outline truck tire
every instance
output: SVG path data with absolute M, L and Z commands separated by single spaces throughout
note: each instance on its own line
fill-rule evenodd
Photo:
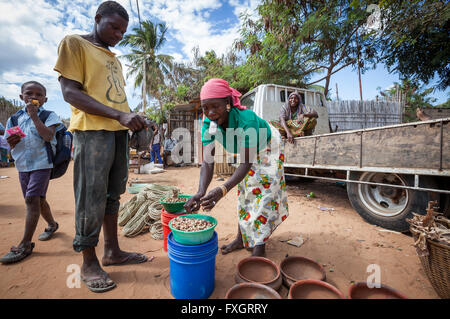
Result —
M 412 217 L 412 213 L 425 214 L 428 202 L 439 197 L 436 193 L 397 188 L 355 183 L 347 183 L 347 189 L 348 197 L 353 207 L 359 214 L 363 218 L 368 222 L 387 229 L 406 233 L 409 229 L 409 225 L 406 219 Z M 396 185 L 414 186 L 414 176 L 408 175 L 367 172 L 351 172 L 351 179 L 360 181 L 390 183 Z M 437 186 L 436 182 L 433 177 L 425 176 L 420 176 L 420 183 L 421 187 L 432 188 Z

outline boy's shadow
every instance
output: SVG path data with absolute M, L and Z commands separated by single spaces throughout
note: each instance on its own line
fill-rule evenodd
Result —
M 71 256 L 76 254 L 73 250 L 73 237 L 70 236 L 65 233 L 61 232 L 55 232 L 50 240 L 46 241 L 38 241 L 38 244 L 42 245 L 47 242 L 54 242 L 49 244 L 53 246 L 55 242 L 62 242 L 64 247 L 68 247 L 63 250 L 49 252 L 45 252 L 35 251 L 33 253 L 34 255 L 45 256 Z
M 25 207 L 24 207 L 20 205 L 0 205 L 0 219 L 22 219 L 24 215 Z
M 47 241 L 53 241 L 57 239 L 63 241 L 64 243 L 68 243 L 71 247 L 72 245 L 73 237 L 68 235 L 67 234 L 63 232 L 57 232 L 59 231 L 55 232 L 50 240 Z

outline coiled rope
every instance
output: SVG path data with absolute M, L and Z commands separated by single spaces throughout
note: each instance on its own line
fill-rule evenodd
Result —
M 159 240 L 163 240 L 163 229 L 161 219 L 161 210 L 163 207 L 159 200 L 164 197 L 171 196 L 174 189 L 178 191 L 180 190 L 174 186 L 167 186 L 155 184 L 149 184 L 130 200 L 122 205 L 119 210 L 118 223 L 119 226 L 123 226 L 121 233 L 128 237 L 134 237 L 145 231 L 149 230 L 153 239 Z

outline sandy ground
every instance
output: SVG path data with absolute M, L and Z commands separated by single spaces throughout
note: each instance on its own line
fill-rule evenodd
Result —
M 438 297 L 428 280 L 412 245 L 413 239 L 408 235 L 379 231 L 379 227 L 366 223 L 352 208 L 347 198 L 345 189 L 336 184 L 318 181 L 296 182 L 288 183 L 290 215 L 273 234 L 266 247 L 267 258 L 278 264 L 287 256 L 304 256 L 315 260 L 323 265 L 327 273 L 327 282 L 333 284 L 346 295 L 352 282 L 365 281 L 374 271 L 367 272 L 368 266 L 374 264 L 379 265 L 381 272 L 381 282 L 398 290 L 411 298 L 433 299 Z M 73 251 L 72 242 L 74 235 L 74 202 L 72 184 L 72 170 L 70 166 L 67 174 L 61 178 L 51 182 L 48 192 L 48 200 L 55 218 L 60 223 L 60 229 L 51 241 L 41 242 L 36 239 L 46 226 L 41 217 L 34 238 L 36 245 L 33 254 L 21 262 L 13 265 L 0 265 L 0 298 L 173 298 L 170 292 L 170 274 L 169 259 L 163 249 L 163 241 L 153 240 L 148 232 L 132 238 L 123 237 L 119 229 L 121 249 L 145 253 L 149 257 L 154 257 L 152 261 L 137 265 L 104 267 L 117 284 L 117 288 L 102 294 L 91 293 L 82 283 L 80 287 L 73 287 L 74 269 L 81 264 L 81 255 Z M 0 181 L 0 255 L 7 253 L 11 246 L 19 243 L 24 231 L 25 206 L 18 180 L 18 174 L 15 168 L 2 168 L 0 174 L 10 177 Z M 227 291 L 235 284 L 234 276 L 238 262 L 251 254 L 246 249 L 224 255 L 218 253 L 216 260 L 215 289 L 210 298 L 224 298 Z M 218 219 L 219 247 L 233 239 L 237 229 L 237 215 L 236 210 L 237 192 L 234 188 L 210 213 Z M 156 184 L 177 185 L 185 193 L 193 194 L 197 190 L 200 168 L 195 167 L 171 168 L 162 174 L 150 175 Z M 301 247 L 289 245 L 285 241 L 301 235 L 306 241 Z M 101 259 L 103 252 L 103 234 L 96 252 Z M 120 201 L 125 202 L 134 196 L 126 192 Z M 310 200 L 304 195 L 312 191 L 318 197 Z M 222 184 L 215 177 L 210 188 Z M 335 211 L 321 211 L 319 207 L 333 207 Z M 285 298 L 288 290 L 283 287 L 279 293 Z M 130 178 L 144 176 L 130 174 Z

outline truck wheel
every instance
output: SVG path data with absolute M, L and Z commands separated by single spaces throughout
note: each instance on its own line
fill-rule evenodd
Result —
M 347 183 L 347 193 L 352 206 L 366 221 L 384 228 L 401 232 L 405 232 L 409 230 L 409 225 L 405 218 L 412 218 L 412 213 L 425 214 L 428 201 L 436 198 L 431 193 L 391 187 L 352 183 Z M 414 176 L 408 175 L 368 172 L 351 172 L 351 179 L 368 182 L 385 183 L 396 185 L 414 186 Z M 436 182 L 432 177 L 420 176 L 420 186 L 430 188 L 436 187 Z

